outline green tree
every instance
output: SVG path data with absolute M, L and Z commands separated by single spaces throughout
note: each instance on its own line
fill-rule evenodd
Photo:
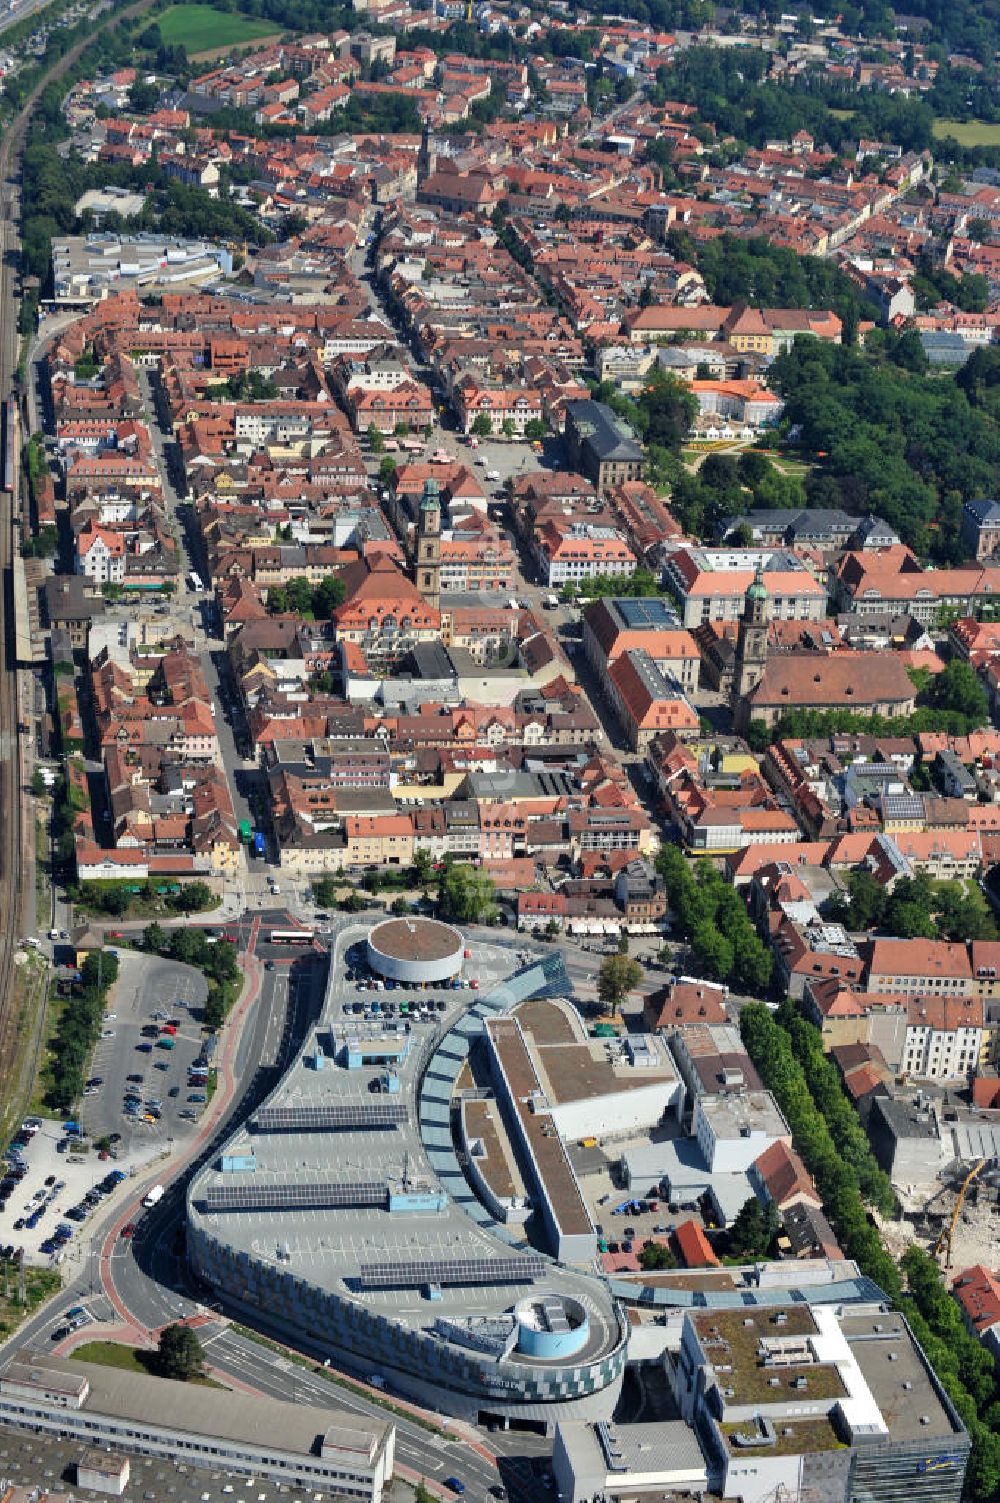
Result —
M 597 991 L 599 1000 L 611 1014 L 620 1013 L 625 997 L 642 982 L 643 969 L 639 962 L 626 954 L 618 953 L 604 957 L 598 972 Z
M 742 915 L 730 928 L 733 957 L 732 980 L 743 992 L 755 994 L 765 993 L 770 986 L 773 968 L 773 957 L 771 952 L 755 932 L 746 916 Z
M 734 959 L 733 946 L 729 939 L 716 927 L 714 920 L 707 917 L 692 930 L 692 945 L 698 959 L 699 966 L 709 977 L 721 982 L 727 982 L 732 973 Z
M 382 459 L 379 466 L 378 475 L 379 482 L 384 486 L 390 486 L 395 478 L 397 470 L 397 466 L 395 458 L 391 455 L 385 455 Z
M 166 932 L 160 924 L 154 921 L 146 926 L 143 931 L 142 946 L 145 951 L 154 954 L 162 954 L 166 945 Z
M 337 901 L 337 885 L 331 877 L 323 877 L 312 881 L 312 893 L 315 903 L 324 909 L 334 907 Z
M 196 964 L 200 948 L 199 935 L 195 930 L 184 927 L 171 930 L 169 941 L 169 952 L 173 958 L 183 963 Z
M 318 620 L 329 620 L 338 606 L 342 604 L 346 597 L 346 585 L 342 576 L 326 576 L 314 589 L 312 595 L 312 612 Z
M 181 912 L 193 912 L 202 910 L 212 906 L 213 896 L 211 889 L 203 880 L 182 884 L 180 893 L 176 895 L 175 905 Z
M 486 412 L 480 412 L 476 417 L 473 422 L 471 430 L 472 434 L 478 437 L 488 437 L 492 435 L 493 431 L 493 425 L 491 417 Z
M 285 587 L 288 609 L 296 614 L 303 615 L 312 612 L 313 596 L 313 588 L 308 579 L 303 576 L 299 576 L 289 580 Z
M 646 443 L 672 450 L 679 448 L 687 436 L 698 411 L 698 400 L 687 383 L 657 368 L 656 373 L 640 395 L 637 405 L 640 431 Z
M 888 900 L 888 895 L 884 887 L 864 868 L 848 873 L 846 881 L 846 891 L 834 895 L 829 904 L 830 915 L 850 929 L 868 931 L 879 928 L 883 921 Z
M 430 851 L 425 847 L 420 847 L 415 850 L 412 868 L 412 876 L 414 885 L 425 887 L 432 881 L 434 873 L 434 862 Z
M 148 114 L 155 110 L 159 102 L 160 90 L 156 84 L 147 83 L 141 79 L 135 79 L 129 90 L 129 103 L 132 110 L 139 114 Z
M 938 708 L 962 715 L 973 725 L 978 726 L 988 722 L 989 712 L 986 693 L 975 671 L 970 664 L 954 657 L 935 678 L 931 692 L 932 703 Z
M 190 1326 L 178 1323 L 165 1327 L 160 1334 L 157 1351 L 157 1366 L 162 1376 L 185 1382 L 203 1375 L 205 1367 L 203 1349 L 196 1333 Z
M 218 987 L 210 986 L 202 1012 L 202 1020 L 204 1028 L 209 1032 L 215 1033 L 222 1027 L 225 1021 L 227 1011 L 225 997 Z
M 465 863 L 448 863 L 442 873 L 439 892 L 439 908 L 442 917 L 465 923 L 482 923 L 491 922 L 495 916 L 495 885 L 486 872 Z
M 367 430 L 367 436 L 370 449 L 373 454 L 383 454 L 385 447 L 385 442 L 382 433 L 375 424 L 371 424 Z
M 525 423 L 524 434 L 525 438 L 532 442 L 540 441 L 544 438 L 546 430 L 545 422 L 540 419 L 534 418 Z
M 727 1247 L 730 1255 L 748 1259 L 764 1258 L 768 1255 L 779 1225 L 779 1219 L 773 1204 L 763 1207 L 756 1196 L 751 1196 L 744 1203 L 727 1232 Z
M 676 1258 L 667 1245 L 651 1240 L 647 1240 L 642 1247 L 638 1255 L 639 1266 L 645 1271 L 676 1268 L 677 1264 Z

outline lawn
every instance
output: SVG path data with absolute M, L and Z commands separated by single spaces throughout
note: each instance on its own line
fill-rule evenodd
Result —
M 74 1359 L 124 1370 L 133 1373 L 148 1375 L 152 1372 L 151 1358 L 155 1357 L 155 1352 L 136 1348 L 128 1344 L 109 1341 L 92 1341 L 75 1348 L 72 1354 Z
M 97 1340 L 85 1343 L 73 1350 L 71 1355 L 76 1360 L 89 1362 L 147 1376 L 157 1376 L 156 1361 L 156 1351 L 138 1348 L 124 1343 Z M 222 1388 L 226 1386 L 207 1377 L 189 1380 L 196 1386 Z
M 205 4 L 178 4 L 170 7 L 154 19 L 166 45 L 183 44 L 189 55 L 212 49 L 222 49 L 250 43 L 259 38 L 276 34 L 275 23 L 241 15 L 235 12 L 223 12 Z
M 1000 146 L 1000 123 L 990 123 L 978 120 L 962 121 L 942 117 L 933 122 L 933 135 L 939 139 L 951 137 L 964 147 L 991 146 Z

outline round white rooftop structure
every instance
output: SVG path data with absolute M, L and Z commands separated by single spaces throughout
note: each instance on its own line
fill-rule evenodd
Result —
M 452 926 L 436 920 L 418 917 L 387 920 L 375 926 L 367 937 L 367 960 L 372 970 L 383 977 L 402 982 L 431 984 L 451 979 L 460 971 L 464 956 L 464 940 L 460 932 Z

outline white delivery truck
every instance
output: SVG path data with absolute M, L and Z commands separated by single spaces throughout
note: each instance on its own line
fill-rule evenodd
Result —
M 165 1192 L 163 1184 L 155 1184 L 147 1193 L 144 1197 L 142 1203 L 144 1207 L 151 1208 L 157 1205 L 162 1198 Z

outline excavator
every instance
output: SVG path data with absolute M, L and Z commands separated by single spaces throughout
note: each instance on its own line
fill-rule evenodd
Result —
M 958 1193 L 950 1220 L 942 1230 L 933 1248 L 933 1255 L 936 1260 L 945 1251 L 944 1269 L 950 1269 L 952 1262 L 952 1239 L 965 1198 L 970 1186 L 984 1169 L 989 1161 L 983 1157 L 975 1164 L 966 1176 Z

